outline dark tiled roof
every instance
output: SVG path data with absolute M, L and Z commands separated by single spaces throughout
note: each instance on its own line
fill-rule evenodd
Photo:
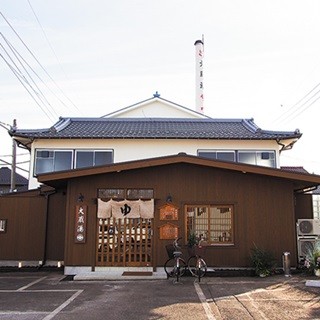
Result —
M 314 191 L 313 189 L 312 194 L 316 195 L 320 195 L 320 186 L 318 186 Z
M 306 173 L 308 174 L 309 172 L 301 166 L 281 166 L 281 169 L 287 171 L 298 173 Z
M 11 183 L 11 171 L 9 168 L 5 167 L 1 167 L 0 170 L 0 185 L 10 185 Z M 28 185 L 28 180 L 24 177 L 16 173 L 16 184 L 19 185 Z
M 300 138 L 301 134 L 298 130 L 290 132 L 276 131 L 269 131 L 258 128 L 252 119 L 220 119 L 160 118 L 62 118 L 52 127 L 48 129 L 18 130 L 10 134 L 16 137 L 23 137 L 31 139 L 36 138 L 55 138 L 53 139 L 75 138 L 114 139 L 112 138 L 133 139 L 233 139 L 256 140 L 273 140 L 280 139 Z

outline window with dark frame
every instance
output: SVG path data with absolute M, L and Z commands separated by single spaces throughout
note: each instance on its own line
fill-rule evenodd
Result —
M 262 151 L 258 150 L 211 150 L 198 150 L 198 156 L 206 158 L 211 159 L 226 161 L 236 162 L 262 166 L 276 168 L 276 155 L 274 150 L 267 151 L 265 150 Z
M 202 239 L 211 245 L 234 245 L 234 210 L 233 205 L 186 205 L 185 208 L 186 225 L 187 231 L 186 233 L 187 237 L 186 242 L 192 232 L 195 234 L 198 240 Z
M 53 172 L 72 169 L 72 164 L 73 154 L 72 150 L 36 150 L 35 157 L 35 168 L 34 172 L 36 175 L 39 174 L 49 172 Z
M 75 163 L 75 168 L 81 168 L 90 167 L 113 163 L 113 152 L 110 150 L 76 150 L 75 152 L 76 156 Z
M 109 164 L 113 163 L 113 150 L 91 150 L 89 149 L 77 150 L 64 149 L 66 150 L 58 149 L 37 149 L 35 152 L 35 163 L 34 174 L 37 175 L 43 173 L 54 172 L 79 168 L 91 167 L 100 165 Z

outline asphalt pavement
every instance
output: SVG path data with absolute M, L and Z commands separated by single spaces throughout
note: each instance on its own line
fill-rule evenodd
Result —
M 265 278 L 251 277 L 204 277 L 200 283 L 191 277 L 183 277 L 178 284 L 171 279 L 139 280 L 72 281 L 70 277 L 65 277 L 62 272 L 40 272 L 0 272 L 0 319 L 24 320 L 28 319 L 37 320 L 44 319 L 67 320 L 98 319 L 118 320 L 127 319 L 133 320 L 156 319 L 189 319 L 206 320 L 237 319 L 241 320 L 252 319 L 320 319 L 320 288 L 317 284 L 317 278 L 305 275 L 294 275 L 290 277 L 279 275 Z M 307 281 L 313 286 L 306 285 Z

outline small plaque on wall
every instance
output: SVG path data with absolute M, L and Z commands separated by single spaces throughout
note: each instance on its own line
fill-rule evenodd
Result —
M 166 204 L 160 208 L 160 220 L 178 220 L 178 208 L 171 204 Z
M 5 233 L 7 228 L 7 219 L 0 219 L 0 233 Z
M 173 224 L 168 223 L 168 224 L 163 225 L 159 227 L 160 231 L 160 239 L 176 239 L 178 236 L 178 231 L 179 227 Z
M 75 220 L 75 243 L 85 243 L 86 241 L 86 233 L 87 213 L 87 206 L 85 205 L 77 205 L 76 207 Z

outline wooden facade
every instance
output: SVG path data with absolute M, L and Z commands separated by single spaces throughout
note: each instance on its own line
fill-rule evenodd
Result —
M 57 261 L 64 261 L 64 255 L 65 212 L 65 206 L 66 198 L 65 193 L 51 190 L 45 190 L 39 189 L 37 190 L 10 194 L 0 197 L 0 219 L 6 219 L 6 231 L 0 234 L 0 262 L 6 266 L 6 261 L 26 261 L 26 263 L 50 260 Z
M 187 237 L 188 207 L 193 206 L 204 207 L 212 205 L 223 207 L 232 206 L 232 236 L 222 243 L 215 243 L 206 247 L 206 261 L 210 267 L 248 267 L 250 251 L 255 245 L 273 252 L 280 266 L 283 252 L 287 251 L 291 252 L 292 266 L 297 263 L 296 222 L 298 218 L 312 218 L 312 203 L 311 196 L 301 193 L 302 189 L 320 184 L 320 176 L 290 173 L 275 169 L 227 163 L 183 155 L 130 162 L 96 168 L 76 170 L 42 175 L 38 180 L 56 189 L 51 191 L 0 197 L 0 219 L 7 219 L 7 232 L 0 234 L 0 260 L 54 260 L 63 261 L 66 267 L 86 267 L 92 269 L 103 266 L 137 266 L 162 267 L 167 259 L 166 245 L 171 244 L 176 235 L 183 237 L 182 245 L 186 245 Z M 103 219 L 97 217 L 99 189 L 143 189 L 152 190 L 154 205 L 154 218 L 146 219 L 116 221 L 112 217 Z
M 208 247 L 206 253 L 206 259 L 209 265 L 215 267 L 249 267 L 249 260 L 250 250 L 256 245 L 271 251 L 277 257 L 280 264 L 283 252 L 288 251 L 292 253 L 293 265 L 296 260 L 296 234 L 295 225 L 298 217 L 311 218 L 312 212 L 311 207 L 305 203 L 311 203 L 311 196 L 307 202 L 303 196 L 304 205 L 300 205 L 302 196 L 294 194 L 295 185 L 293 180 L 236 170 L 227 170 L 210 166 L 197 165 L 193 163 L 169 163 L 161 165 L 149 166 L 147 161 L 144 167 L 127 170 L 119 170 L 103 173 L 80 176 L 68 179 L 68 194 L 66 232 L 65 261 L 66 266 L 91 266 L 93 270 L 95 266 L 104 264 L 97 260 L 97 252 L 98 240 L 97 198 L 99 189 L 129 189 L 154 189 L 155 215 L 153 223 L 152 258 L 149 263 L 154 267 L 162 266 L 167 258 L 166 245 L 172 243 L 173 239 L 164 239 L 161 235 L 163 225 L 170 225 L 176 228 L 178 235 L 183 237 L 183 244 L 186 244 L 186 216 L 185 207 L 190 204 L 203 205 L 215 204 L 222 205 L 234 205 L 234 244 L 229 246 L 223 245 L 213 245 Z M 87 219 L 86 242 L 81 244 L 74 241 L 75 218 L 75 210 L 79 193 L 83 196 L 83 203 L 87 208 Z M 172 198 L 173 204 L 178 210 L 178 220 L 165 221 L 160 219 L 160 211 L 166 203 L 169 194 Z M 52 184 L 61 184 L 61 178 Z M 127 265 L 118 262 L 113 265 Z

